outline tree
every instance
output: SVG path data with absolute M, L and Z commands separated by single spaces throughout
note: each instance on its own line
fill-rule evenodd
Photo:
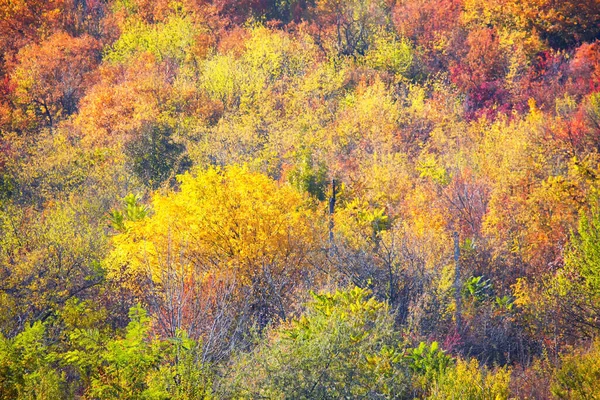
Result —
M 152 204 L 153 214 L 148 218 L 124 223 L 127 230 L 113 238 L 114 249 L 106 261 L 110 276 L 116 279 L 125 275 L 132 278 L 128 285 L 159 317 L 161 331 L 171 337 L 178 328 L 185 328 L 192 335 L 206 336 L 207 343 L 223 349 L 230 340 L 239 340 L 239 335 L 255 323 L 261 328 L 273 319 L 285 319 L 292 308 L 291 300 L 295 290 L 311 280 L 313 273 L 309 261 L 318 244 L 314 224 L 315 214 L 303 205 L 304 199 L 289 186 L 281 186 L 263 175 L 249 171 L 247 167 L 231 167 L 220 169 L 209 169 L 179 176 L 180 191 L 154 195 Z
M 507 369 L 489 370 L 475 361 L 453 360 L 434 342 L 429 345 L 423 342 L 414 348 L 394 330 L 394 318 L 387 305 L 374 299 L 369 290 L 355 287 L 330 293 L 312 294 L 313 299 L 307 305 L 303 315 L 271 330 L 252 352 L 238 354 L 229 367 L 233 372 L 215 391 L 225 397 L 254 398 L 258 397 L 316 399 L 366 397 L 371 398 L 400 399 L 425 398 L 438 399 L 451 399 L 459 397 L 469 399 L 507 399 L 510 373 Z
M 169 60 L 181 64 L 192 59 L 194 54 L 191 50 L 194 46 L 200 30 L 199 26 L 193 23 L 191 18 L 183 16 L 171 15 L 165 21 L 153 24 L 146 23 L 136 18 L 128 19 L 120 36 L 110 47 L 104 56 L 107 61 L 124 63 L 144 53 L 152 54 L 158 62 Z
M 581 212 L 577 233 L 572 233 L 570 246 L 565 253 L 565 264 L 582 278 L 586 288 L 592 296 L 600 296 L 600 208 L 596 203 L 588 216 L 586 213 Z
M 269 332 L 269 337 L 251 353 L 241 355 L 232 366 L 234 373 L 230 380 L 230 386 L 223 388 L 226 396 L 249 398 L 257 397 L 315 399 L 364 397 L 393 398 L 403 398 L 410 391 L 410 375 L 408 365 L 402 354 L 402 341 L 393 330 L 393 317 L 388 312 L 386 305 L 371 298 L 369 290 L 355 288 L 331 293 L 313 294 L 313 300 L 308 304 L 305 314 Z
M 374 40 L 374 33 L 382 26 L 386 27 L 390 23 L 389 18 L 390 14 L 387 2 L 382 0 L 354 0 L 350 1 L 332 0 L 316 0 L 314 5 L 308 8 L 308 12 L 312 33 L 318 46 L 327 54 L 346 56 L 364 55 Z
M 22 47 L 28 44 L 37 42 L 41 36 L 50 32 L 57 26 L 60 21 L 65 5 L 65 0 L 53 0 L 49 1 L 29 0 L 2 0 L 0 3 L 0 46 L 3 50 L 0 60 L 0 75 L 4 75 L 4 63 L 8 61 Z
M 90 373 L 91 377 L 89 386 L 85 388 L 86 394 L 94 398 L 112 399 L 159 398 L 187 399 L 192 398 L 209 398 L 210 394 L 208 375 L 199 363 L 198 350 L 200 345 L 187 337 L 186 332 L 178 332 L 176 336 L 169 341 L 161 341 L 151 336 L 151 320 L 144 309 L 138 305 L 129 311 L 130 321 L 123 336 L 108 340 L 104 344 L 100 339 L 97 331 L 76 329 L 69 333 L 72 344 L 71 350 L 62 355 L 67 363 L 79 367 L 82 374 Z
M 448 52 L 459 27 L 462 4 L 462 0 L 405 0 L 396 1 L 392 12 L 393 22 L 399 35 L 409 38 L 418 50 L 419 60 L 424 63 L 427 68 L 426 72 L 436 72 L 446 70 L 450 59 Z
M 64 33 L 56 33 L 40 44 L 32 44 L 22 48 L 16 56 L 17 65 L 10 78 L 15 85 L 15 102 L 25 108 L 23 118 L 34 117 L 42 119 L 45 125 L 52 127 L 60 120 L 65 118 L 76 111 L 80 99 L 93 82 L 93 72 L 100 63 L 100 43 L 88 35 L 76 38 Z
M 45 326 L 39 321 L 27 327 L 11 340 L 0 333 L 0 398 L 5 399 L 15 398 L 32 399 L 49 399 L 61 397 L 64 389 L 64 377 L 55 368 L 55 358 L 51 355 L 45 340 Z
M 514 30 L 527 31 L 528 35 L 539 36 L 555 48 L 564 48 L 579 44 L 596 39 L 599 31 L 598 24 L 600 16 L 598 9 L 598 4 L 596 0 L 536 0 L 525 2 L 514 0 L 496 0 L 485 2 L 479 2 L 467 0 L 465 7 L 465 19 L 470 20 L 476 15 L 496 27 L 502 27 Z
M 0 305 L 5 312 L 0 316 L 0 331 L 8 335 L 13 335 L 21 331 L 28 322 L 44 321 L 57 312 L 72 297 L 84 298 L 103 281 L 103 271 L 99 263 L 104 253 L 105 238 L 102 226 L 98 225 L 91 212 L 80 204 L 71 204 L 64 202 L 38 213 L 33 208 L 17 207 L 13 204 L 3 204 L 0 213 L 0 276 L 2 280 L 0 287 Z
M 133 170 L 140 180 L 152 189 L 156 189 L 164 182 L 170 179 L 174 181 L 175 174 L 182 173 L 191 166 L 191 162 L 185 153 L 185 146 L 180 143 L 173 143 L 171 129 L 169 126 L 143 126 L 141 136 L 128 144 L 126 151 L 131 158 L 133 166 Z
M 553 395 L 560 399 L 596 399 L 600 389 L 597 377 L 600 373 L 599 363 L 600 355 L 600 346 L 596 340 L 588 349 L 583 348 L 577 349 L 571 354 L 564 354 L 561 360 L 561 366 L 555 371 L 551 388 Z
M 565 47 L 597 39 L 600 32 L 600 9 L 596 0 L 571 0 L 567 1 L 553 0 L 537 0 L 526 3 L 515 1 L 513 6 L 516 10 L 516 15 L 529 23 L 531 28 L 538 30 L 541 34 L 553 47 Z

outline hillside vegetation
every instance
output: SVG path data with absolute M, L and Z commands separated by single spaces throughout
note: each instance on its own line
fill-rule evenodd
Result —
M 0 0 L 0 399 L 549 399 L 600 399 L 600 31 L 600 0 Z

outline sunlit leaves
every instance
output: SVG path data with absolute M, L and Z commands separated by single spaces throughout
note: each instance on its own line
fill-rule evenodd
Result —
M 99 62 L 99 43 L 94 39 L 88 36 L 75 38 L 65 33 L 57 33 L 39 45 L 35 44 L 24 47 L 17 55 L 18 65 L 10 77 L 16 86 L 15 93 L 18 102 L 25 107 L 23 118 L 36 118 L 45 119 L 45 123 L 51 126 L 77 110 L 79 100 L 93 81 L 91 74 Z
M 24 318 L 31 320 L 45 319 L 63 305 L 67 300 L 76 295 L 84 296 L 103 280 L 103 271 L 99 264 L 105 243 L 102 226 L 97 225 L 93 214 L 84 212 L 82 204 L 62 202 L 48 208 L 43 212 L 37 212 L 33 209 L 18 209 L 11 205 L 3 206 L 0 218 L 0 231 L 2 235 L 0 258 L 1 264 L 0 273 L 2 277 L 2 308 L 8 311 L 3 315 L 1 331 L 11 333 L 19 329 Z
M 402 350 L 397 346 L 403 342 L 391 330 L 392 321 L 385 305 L 372 298 L 367 290 L 354 288 L 332 293 L 313 294 L 313 300 L 308 304 L 306 313 L 302 317 L 271 331 L 269 341 L 264 343 L 252 353 L 242 356 L 235 364 L 236 374 L 226 388 L 230 391 L 229 396 L 262 396 L 275 397 L 295 396 L 303 398 L 349 397 L 377 393 L 379 397 L 388 398 L 408 391 L 410 385 L 406 370 L 407 366 L 402 363 Z
M 252 172 L 246 168 L 233 166 L 220 169 L 200 170 L 180 177 L 180 191 L 153 196 L 151 215 L 138 221 L 123 221 L 124 230 L 113 239 L 115 247 L 106 262 L 111 277 L 118 279 L 122 276 L 136 276 L 126 284 L 146 302 L 158 295 L 160 300 L 156 307 L 168 307 L 171 296 L 195 293 L 215 299 L 233 289 L 227 304 L 220 305 L 225 308 L 243 302 L 252 307 L 265 318 L 272 313 L 284 318 L 290 305 L 287 300 L 295 288 L 302 283 L 302 277 L 312 275 L 309 260 L 319 241 L 318 225 L 315 213 L 304 206 L 303 197 L 290 186 L 281 186 L 264 175 Z M 185 315 L 201 298 L 186 296 L 179 306 L 184 314 L 181 324 L 198 324 Z M 213 293 L 213 287 L 222 284 L 231 287 L 222 293 Z M 215 311 L 210 305 L 205 312 L 212 316 Z M 242 310 L 227 310 L 236 313 Z
M 48 352 L 48 347 L 45 341 L 45 327 L 41 322 L 37 322 L 27 327 L 20 333 L 12 339 L 4 337 L 0 332 L 0 396 L 4 398 L 26 398 L 49 399 L 61 396 L 64 380 L 64 376 L 53 368 L 53 357 Z
M 371 49 L 366 53 L 365 58 L 366 64 L 370 67 L 384 71 L 388 71 L 399 77 L 407 76 L 410 69 L 413 63 L 414 57 L 414 51 L 410 42 L 405 38 L 400 39 L 386 34 L 382 31 L 376 35 Z
M 129 20 L 123 32 L 119 38 L 106 52 L 105 57 L 106 61 L 124 62 L 141 53 L 147 52 L 153 55 L 158 61 L 171 60 L 181 63 L 189 61 L 192 55 L 190 50 L 195 45 L 196 28 L 189 19 L 172 15 L 166 22 L 150 25 L 136 19 Z

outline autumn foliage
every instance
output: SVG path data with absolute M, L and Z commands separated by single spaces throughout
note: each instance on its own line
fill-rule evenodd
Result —
M 596 0 L 243 0 L 0 0 L 0 398 L 436 398 L 495 399 L 518 398 L 592 398 L 596 395 L 600 306 L 600 3 Z

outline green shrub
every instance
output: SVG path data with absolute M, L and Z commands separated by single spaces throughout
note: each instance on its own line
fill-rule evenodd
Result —
M 600 399 L 600 341 L 597 341 L 588 352 L 580 350 L 572 353 L 563 357 L 561 366 L 556 372 L 551 390 L 556 397 L 562 399 Z
M 45 326 L 40 322 L 36 322 L 12 339 L 8 339 L 0 335 L 0 399 L 57 399 L 63 397 L 62 388 L 65 379 L 53 367 L 55 359 L 54 354 L 48 351 L 45 341 Z
M 400 346 L 401 342 L 393 329 L 393 317 L 388 311 L 387 305 L 372 298 L 368 290 L 355 288 L 330 294 L 313 294 L 313 301 L 308 304 L 306 314 L 271 331 L 267 340 L 262 343 L 251 353 L 241 355 L 233 364 L 233 376 L 225 383 L 221 393 L 223 397 L 246 398 L 285 398 L 308 399 L 343 398 L 401 398 L 410 391 L 410 384 L 408 362 Z

